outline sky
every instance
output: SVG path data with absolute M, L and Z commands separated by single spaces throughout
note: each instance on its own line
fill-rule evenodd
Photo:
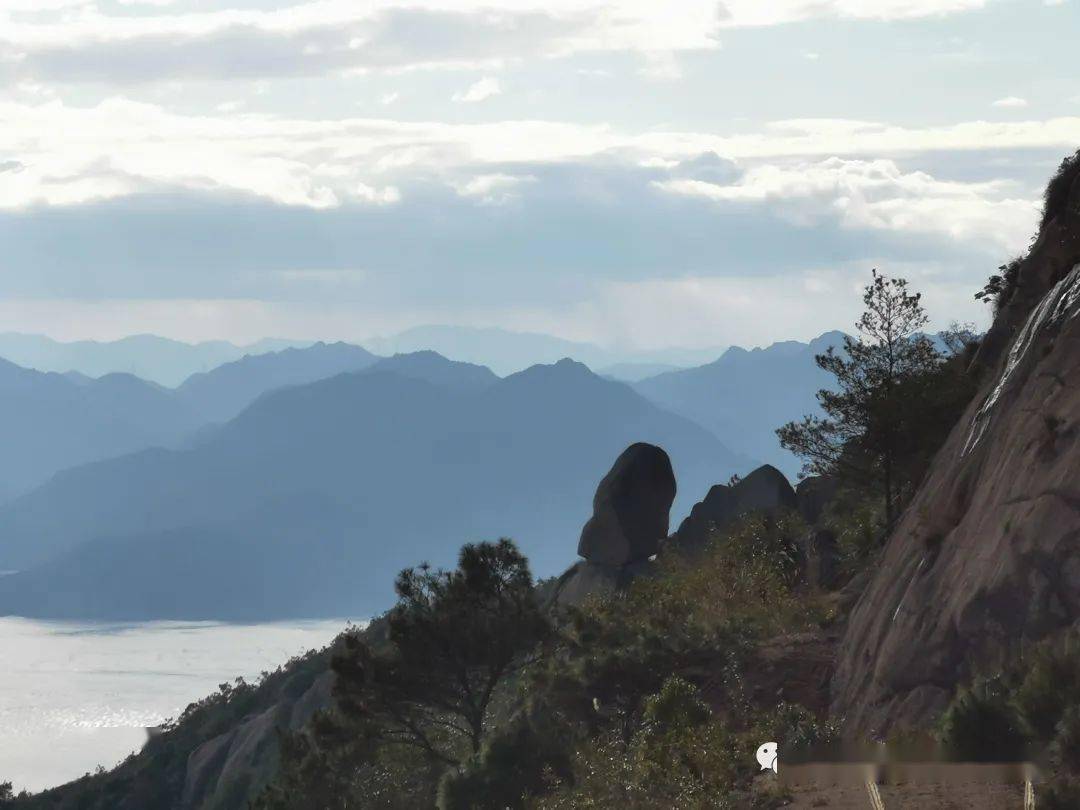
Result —
M 997 266 L 1025 250 L 1035 229 L 1046 181 L 1063 157 L 1080 147 L 1080 62 L 1075 58 L 1080 0 L 544 0 L 418 0 L 406 4 L 377 0 L 0 0 L 0 330 L 44 333 L 65 341 L 151 332 L 185 340 L 364 339 L 432 323 L 536 331 L 628 350 L 762 344 L 852 328 L 871 268 L 908 278 L 923 294 L 933 325 L 987 322 L 987 310 L 972 297 Z

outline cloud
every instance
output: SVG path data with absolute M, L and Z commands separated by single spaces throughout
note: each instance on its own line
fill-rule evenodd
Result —
M 1013 96 L 1007 96 L 994 101 L 991 106 L 998 108 L 1006 108 L 1015 109 L 1026 108 L 1029 102 L 1024 98 Z
M 355 191 L 355 197 L 357 200 L 378 205 L 390 205 L 395 204 L 401 201 L 401 193 L 395 186 L 387 186 L 381 189 L 373 187 L 361 182 L 356 184 Z
M 781 121 L 741 134 L 724 135 L 690 131 L 626 131 L 608 125 L 526 120 L 463 124 L 369 118 L 303 119 L 252 113 L 241 115 L 184 115 L 156 105 L 116 97 L 88 107 L 74 107 L 57 100 L 35 103 L 0 101 L 0 158 L 18 161 L 25 169 L 0 186 L 0 209 L 75 204 L 127 196 L 175 191 L 250 195 L 278 204 L 324 209 L 367 199 L 356 191 L 358 184 L 399 187 L 411 176 L 458 174 L 467 166 L 471 174 L 520 173 L 498 169 L 503 164 L 570 161 L 591 158 L 660 168 L 691 160 L 713 164 L 684 167 L 682 177 L 724 185 L 734 160 L 741 163 L 871 155 L 916 156 L 921 153 L 1032 149 L 1071 153 L 1080 139 L 1080 117 L 1008 122 L 968 122 L 945 127 L 911 128 L 878 123 L 828 119 Z
M 934 234 L 961 240 L 983 240 L 996 243 L 1005 254 L 1019 250 L 1034 231 L 1039 211 L 1036 201 L 1011 195 L 1012 185 L 1000 182 L 966 183 L 939 180 L 924 172 L 903 172 L 893 160 L 848 160 L 833 158 L 818 162 L 752 167 L 738 182 L 724 185 L 699 179 L 654 180 L 656 186 L 670 193 L 706 199 L 729 204 L 765 203 L 796 224 L 812 228 L 834 219 L 846 228 Z
M 359 4 L 349 0 L 313 0 L 267 10 L 244 7 L 185 12 L 173 9 L 167 0 L 144 0 L 113 16 L 81 0 L 0 0 L 0 57 L 7 80 L 134 83 L 186 79 L 223 79 L 318 75 L 353 70 L 409 70 L 434 67 L 470 68 L 532 58 L 562 57 L 576 53 L 640 52 L 650 61 L 645 69 L 650 75 L 674 73 L 674 52 L 717 48 L 719 30 L 777 25 L 812 19 L 886 20 L 941 16 L 981 8 L 991 0 L 731 0 L 720 6 L 713 0 L 678 0 L 660 5 L 624 0 L 555 0 L 542 6 L 519 0 L 494 7 L 486 0 L 428 0 L 407 8 L 391 0 Z M 2 19 L 20 12 L 78 8 L 78 13 Z M 150 7 L 149 13 L 137 13 L 142 5 Z
M 498 79 L 490 77 L 483 77 L 468 87 L 465 91 L 453 94 L 452 100 L 456 102 L 469 103 L 475 103 L 483 101 L 491 97 L 501 94 L 502 90 Z
M 882 21 L 940 17 L 984 8 L 991 0 L 725 0 L 717 6 L 717 19 L 720 26 L 727 28 L 769 26 L 803 21 L 811 19 L 838 19 Z
M 516 197 L 515 190 L 522 185 L 536 182 L 537 178 L 531 175 L 513 175 L 501 173 L 476 175 L 463 183 L 453 184 L 459 196 L 477 199 L 486 204 L 499 204 L 507 202 Z

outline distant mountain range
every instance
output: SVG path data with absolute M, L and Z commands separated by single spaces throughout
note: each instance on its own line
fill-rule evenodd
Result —
M 151 449 L 66 471 L 0 510 L 0 568 L 23 570 L 0 580 L 0 614 L 95 618 L 212 618 L 245 619 L 311 615 L 370 615 L 390 603 L 388 585 L 397 569 L 425 558 L 436 564 L 450 563 L 462 542 L 505 535 L 517 538 L 541 575 L 557 572 L 587 515 L 597 481 L 626 445 L 639 440 L 660 444 L 671 454 L 681 489 L 676 511 L 684 511 L 714 483 L 755 467 L 756 462 L 731 451 L 705 429 L 651 403 L 624 384 L 603 379 L 576 362 L 563 361 L 499 379 L 486 370 L 429 354 L 384 360 L 365 370 L 266 392 L 231 422 L 204 432 L 186 449 Z
M 796 477 L 801 465 L 798 459 L 780 447 L 774 432 L 782 424 L 819 410 L 815 393 L 833 383 L 832 377 L 815 365 L 814 356 L 824 352 L 830 346 L 841 346 L 845 333 L 835 331 L 826 333 L 808 343 L 793 341 L 775 343 L 768 347 L 749 350 L 733 347 L 713 362 L 699 367 L 669 372 L 641 380 L 633 385 L 637 391 L 660 406 L 690 419 L 707 428 L 738 452 L 774 465 L 790 477 Z
M 276 388 L 313 382 L 345 372 L 362 370 L 375 364 L 380 358 L 360 347 L 344 343 L 325 344 L 319 343 L 306 348 L 290 348 L 270 353 L 250 355 L 219 366 L 210 371 L 193 374 L 176 389 L 176 397 L 206 422 L 223 422 L 232 419 L 260 395 Z
M 0 503 L 30 490 L 64 469 L 153 447 L 180 447 L 208 424 L 228 421 L 267 391 L 367 368 L 381 360 L 361 348 L 345 344 L 319 344 L 303 349 L 291 349 L 246 357 L 194 376 L 177 389 L 169 389 L 128 374 L 113 373 L 95 379 L 76 372 L 41 372 L 0 361 Z M 393 358 L 382 362 L 403 364 Z
M 814 393 L 829 382 L 812 357 L 843 339 L 837 331 L 805 344 L 785 341 L 760 350 L 730 349 L 708 365 L 653 374 L 628 386 L 566 359 L 501 378 L 486 367 L 423 351 L 381 358 L 354 344 L 320 344 L 241 357 L 196 374 L 173 390 L 126 374 L 45 373 L 0 362 L 0 568 L 23 572 L 0 579 L 0 613 L 101 618 L 264 618 L 377 610 L 389 602 L 387 585 L 398 567 L 425 558 L 448 563 L 462 542 L 506 534 L 520 539 L 541 573 L 552 573 L 565 563 L 565 544 L 578 534 L 597 481 L 621 450 L 633 441 L 657 442 L 672 454 L 681 487 L 674 516 L 682 514 L 713 485 L 766 460 L 793 475 L 799 463 L 779 448 L 773 430 L 817 408 Z M 634 378 L 654 369 L 637 363 L 619 372 Z
M 722 348 L 697 349 L 675 348 L 647 351 L 603 347 L 584 342 L 572 341 L 544 334 L 513 331 L 505 329 L 439 325 L 415 327 L 389 338 L 377 338 L 364 341 L 364 345 L 377 354 L 411 353 L 421 350 L 434 350 L 446 357 L 487 366 L 500 376 L 516 372 L 536 364 L 551 364 L 565 357 L 570 357 L 602 373 L 617 379 L 632 380 L 664 370 L 698 365 L 710 361 L 719 355 Z
M 215 341 L 191 344 L 151 335 L 137 335 L 106 342 L 92 341 L 60 342 L 45 336 L 19 333 L 2 333 L 0 337 L 0 357 L 26 368 L 64 373 L 74 371 L 89 377 L 98 377 L 113 373 L 131 374 L 146 380 L 174 388 L 193 374 L 208 371 L 222 364 L 253 354 L 262 354 L 287 348 L 307 346 L 314 342 L 267 339 L 243 347 L 224 341 Z
M 55 471 L 148 447 L 175 445 L 202 423 L 200 416 L 168 390 L 127 374 L 109 374 L 98 379 L 33 371 L 0 359 L 0 502 L 45 482 Z

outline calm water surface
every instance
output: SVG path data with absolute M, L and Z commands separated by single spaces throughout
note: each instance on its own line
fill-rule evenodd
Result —
M 101 624 L 46 622 L 15 618 L 0 618 L 0 781 L 13 781 L 17 789 L 39 790 L 71 780 L 101 765 L 110 768 L 144 743 L 147 729 L 181 713 L 185 706 L 238 676 L 255 679 L 261 671 L 273 669 L 294 655 L 329 643 L 346 625 L 346 620 L 237 625 L 210 623 L 175 623 Z

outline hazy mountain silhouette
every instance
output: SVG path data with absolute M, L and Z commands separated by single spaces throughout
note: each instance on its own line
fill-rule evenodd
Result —
M 189 377 L 177 390 L 178 397 L 208 422 L 226 421 L 234 417 L 264 392 L 285 386 L 309 383 L 345 372 L 362 370 L 374 364 L 379 358 L 359 346 L 343 343 L 326 344 L 321 342 L 305 348 L 287 348 L 280 351 L 250 355 Z
M 464 362 L 450 360 L 433 351 L 426 350 L 396 355 L 378 360 L 371 366 L 372 370 L 393 372 L 409 378 L 424 380 L 431 383 L 461 390 L 479 390 L 497 383 L 500 378 L 485 366 Z
M 75 371 L 94 378 L 113 373 L 126 373 L 170 387 L 178 385 L 193 374 L 206 371 L 249 354 L 260 354 L 293 346 L 307 346 L 311 341 L 266 339 L 247 346 L 238 346 L 225 341 L 213 341 L 191 344 L 151 335 L 137 335 L 107 342 L 91 341 L 59 342 L 42 335 L 0 333 L 0 356 L 23 367 L 44 371 L 68 372 Z
M 30 370 L 0 359 L 0 497 L 10 497 L 42 483 L 58 470 L 156 445 L 173 445 L 198 426 L 200 418 L 165 389 L 127 374 L 110 374 L 99 379 Z
M 681 370 L 679 366 L 666 363 L 632 362 L 624 362 L 597 369 L 597 373 L 605 377 L 616 380 L 634 383 L 664 373 Z
M 633 384 L 636 390 L 651 400 L 708 428 L 734 450 L 774 465 L 791 477 L 797 475 L 801 466 L 798 459 L 780 447 L 774 432 L 782 424 L 818 410 L 815 393 L 833 383 L 832 377 L 816 366 L 814 356 L 842 343 L 844 333 L 835 331 L 826 333 L 808 343 L 788 341 L 750 350 L 733 347 L 712 363 L 699 367 L 660 374 Z
M 432 349 L 449 358 L 485 365 L 500 375 L 513 373 L 536 364 L 549 364 L 565 357 L 573 358 L 595 370 L 604 369 L 624 363 L 645 363 L 679 367 L 693 366 L 715 358 L 721 350 L 675 348 L 647 351 L 611 349 L 585 342 L 568 340 L 545 334 L 513 331 L 504 329 L 441 325 L 427 325 L 412 328 L 392 337 L 367 340 L 364 345 L 376 353 L 386 355 Z M 609 374 L 619 379 L 621 374 Z
M 397 570 L 424 557 L 439 565 L 451 562 L 462 542 L 505 535 L 517 538 L 541 575 L 559 571 L 590 509 L 595 484 L 626 445 L 638 440 L 661 444 L 671 455 L 682 490 L 677 508 L 684 512 L 711 484 L 754 467 L 701 427 L 660 409 L 623 384 L 604 380 L 574 361 L 536 367 L 482 386 L 460 382 L 479 373 L 444 362 L 442 385 L 384 369 L 353 373 L 265 394 L 239 416 L 184 451 L 151 450 L 71 470 L 0 511 L 0 567 L 21 569 L 54 558 L 46 565 L 0 579 L 0 613 L 111 618 L 259 618 L 302 615 L 369 615 L 390 603 L 389 584 Z M 439 360 L 426 356 L 392 363 L 434 366 Z

